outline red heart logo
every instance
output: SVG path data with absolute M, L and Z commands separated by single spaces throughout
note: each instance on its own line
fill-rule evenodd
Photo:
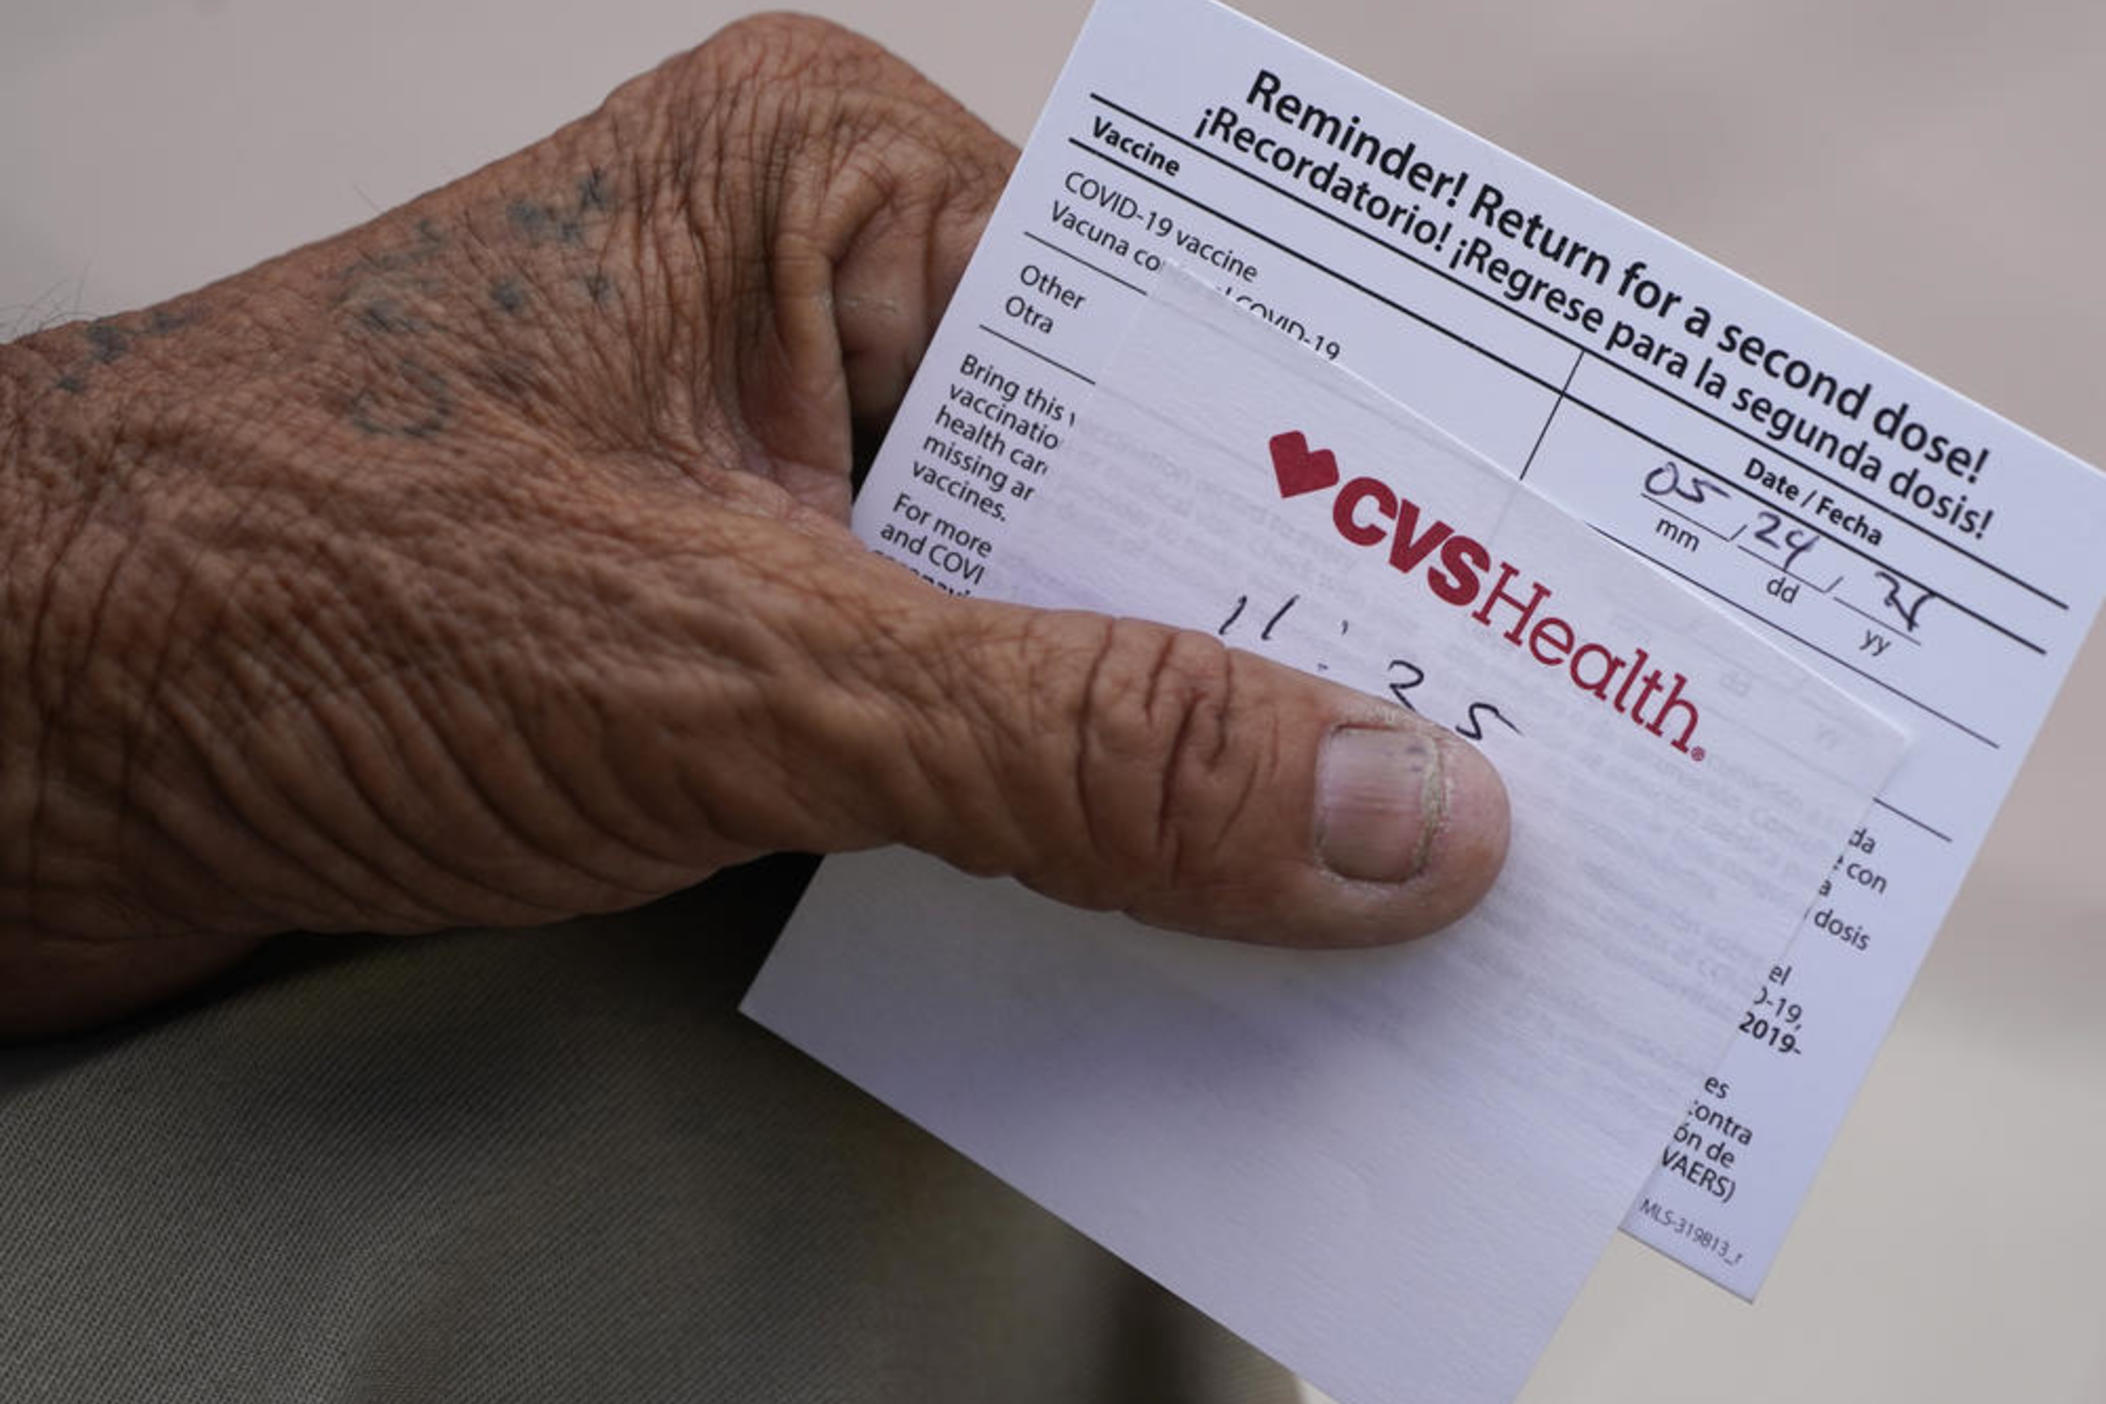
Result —
M 1282 498 L 1289 498 L 1309 492 L 1329 488 L 1337 484 L 1340 475 L 1334 454 L 1329 449 L 1311 450 L 1304 434 L 1297 430 L 1274 435 L 1268 443 Z

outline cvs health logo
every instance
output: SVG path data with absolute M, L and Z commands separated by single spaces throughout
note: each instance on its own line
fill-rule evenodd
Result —
M 1700 720 L 1699 708 L 1685 693 L 1688 677 L 1656 665 L 1642 646 L 1622 654 L 1608 644 L 1586 638 L 1576 625 L 1548 610 L 1555 590 L 1535 578 L 1516 588 L 1524 573 L 1510 561 L 1495 562 L 1486 545 L 1375 477 L 1357 476 L 1344 481 L 1334 452 L 1311 447 L 1303 431 L 1287 431 L 1270 438 L 1269 451 L 1281 498 L 1289 500 L 1336 489 L 1329 514 L 1337 534 L 1356 548 L 1375 548 L 1387 543 L 1387 564 L 1404 576 L 1419 578 L 1435 598 L 1450 606 L 1471 611 L 1468 616 L 1546 667 L 1561 670 L 1572 686 L 1696 762 L 1704 759 L 1706 749 L 1694 740 Z

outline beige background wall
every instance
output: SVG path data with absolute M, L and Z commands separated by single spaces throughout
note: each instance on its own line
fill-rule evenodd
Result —
M 1255 13 L 1818 311 L 2097 463 L 2106 459 L 2100 351 L 2106 307 L 2097 265 L 2106 208 L 2106 6 L 2069 0 L 1595 0 L 1534 4 L 1250 0 Z M 2106 1149 L 2106 855 L 2102 850 L 2106 645 L 2095 634 L 1859 1102 L 1758 1307 L 1746 1308 L 1624 1239 L 1614 1245 L 1529 1388 L 1530 1401 L 2103 1401 L 2106 1393 L 2106 1202 L 2099 1190 Z M 592 104 L 610 86 L 738 13 L 718 0 L 512 0 L 7 0 L 0 7 L 0 328 L 124 308 L 174 292 L 352 222 L 530 140 Z M 1012 137 L 1022 138 L 1082 15 L 1083 4 L 841 0 L 818 7 L 900 50 Z

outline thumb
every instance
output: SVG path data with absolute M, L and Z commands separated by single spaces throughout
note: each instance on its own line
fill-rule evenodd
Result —
M 1139 621 L 943 597 L 868 557 L 895 590 L 864 592 L 831 656 L 856 658 L 856 679 L 809 695 L 807 720 L 822 737 L 793 753 L 827 763 L 832 781 L 794 777 L 808 799 L 841 785 L 823 806 L 840 817 L 816 836 L 821 847 L 854 847 L 874 836 L 904 842 L 980 875 L 1011 875 L 1051 897 L 1084 907 L 1120 910 L 1152 924 L 1217 936 L 1302 945 L 1365 945 L 1425 934 L 1459 917 L 1490 888 L 1509 838 L 1506 792 L 1489 763 L 1465 741 L 1406 710 L 1187 632 Z

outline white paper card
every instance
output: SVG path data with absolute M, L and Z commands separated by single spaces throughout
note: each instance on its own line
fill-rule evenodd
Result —
M 1912 730 L 1918 744 L 1834 862 L 1791 952 L 1744 993 L 1737 1039 L 1720 1066 L 1687 1087 L 1687 1112 L 1626 1224 L 1632 1233 L 1745 1296 L 1754 1295 L 2101 601 L 2106 480 L 2083 464 L 1803 311 L 1495 147 L 1211 0 L 1103 0 L 1079 39 L 856 507 L 862 537 L 949 590 L 974 592 L 1032 523 L 1038 487 L 1061 471 L 1059 449 L 1162 261 L 1179 260 L 1289 335 L 1351 369 L 1752 623 L 1802 661 Z M 902 498 L 971 539 L 926 541 L 919 555 L 883 538 L 923 538 Z
M 1188 626 L 1412 704 L 1432 719 L 1481 732 L 1515 802 L 1508 868 L 1482 906 L 1449 931 L 1407 947 L 1356 953 L 1282 951 L 1202 941 L 1061 908 L 1011 883 L 978 881 L 896 850 L 826 864 L 746 1001 L 748 1013 L 893 1105 L 1344 1401 L 1493 1402 L 1514 1395 L 1628 1205 L 1696 1083 L 1721 1054 L 1742 1000 L 1781 950 L 1839 843 L 1901 754 L 1897 729 L 1451 439 L 1190 278 L 1166 273 L 1133 325 L 1030 519 L 986 579 L 990 592 L 1027 603 L 1078 604 Z

